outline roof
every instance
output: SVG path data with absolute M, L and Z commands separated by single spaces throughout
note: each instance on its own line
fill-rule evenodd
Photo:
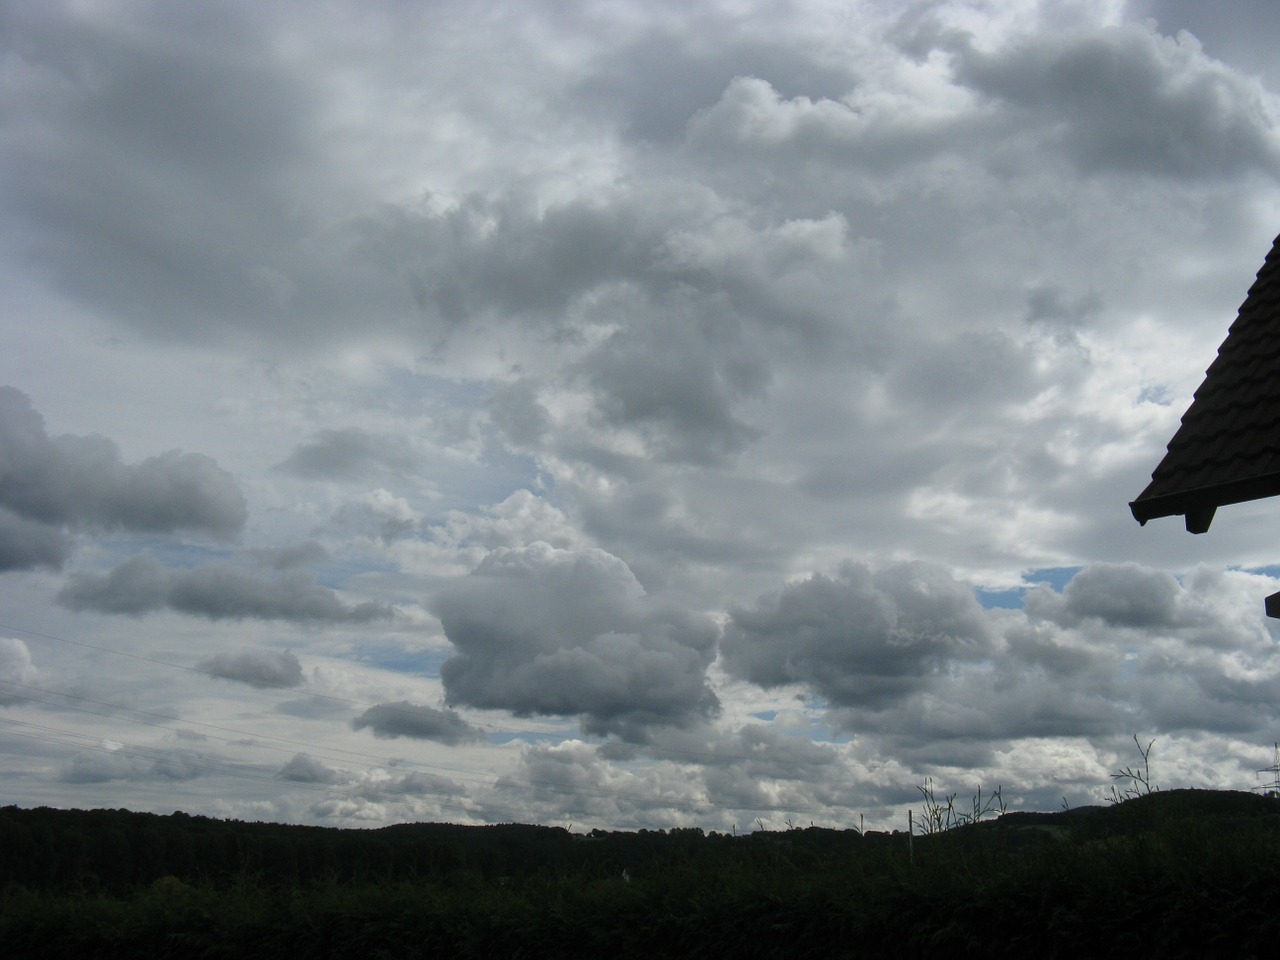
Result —
M 1140 524 L 1157 517 L 1183 515 L 1190 533 L 1206 532 L 1218 506 L 1280 495 L 1280 237 L 1277 237 L 1204 379 L 1149 484 L 1129 506 Z

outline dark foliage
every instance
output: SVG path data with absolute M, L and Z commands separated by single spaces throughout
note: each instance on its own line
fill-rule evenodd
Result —
M 1243 793 L 1167 790 L 1108 807 L 1047 814 L 1016 813 L 908 842 L 906 836 L 810 828 L 735 837 L 693 829 L 573 835 L 563 829 L 515 824 L 481 827 L 417 823 L 366 831 L 220 821 L 178 814 L 166 817 L 118 811 L 0 810 L 0 939 L 8 958 L 37 957 L 390 957 L 889 957 L 924 948 L 947 956 L 1262 956 L 1280 931 L 1280 871 L 1274 855 L 1280 835 L 1280 801 Z

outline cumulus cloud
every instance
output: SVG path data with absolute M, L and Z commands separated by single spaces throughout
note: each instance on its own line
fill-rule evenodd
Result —
M 763 363 L 739 339 L 736 323 L 718 323 L 679 315 L 682 304 L 671 305 L 676 314 L 669 319 L 615 333 L 581 363 L 596 398 L 596 417 L 611 430 L 633 431 L 657 457 L 685 462 L 710 463 L 739 451 L 758 435 L 758 431 L 734 414 L 735 401 L 760 393 L 767 378 Z M 692 313 L 692 305 L 682 305 Z
M 855 81 L 836 96 L 789 95 L 764 78 L 746 72 L 727 83 L 717 102 L 694 115 L 687 127 L 687 144 L 699 154 L 736 165 L 749 156 L 755 163 L 820 165 L 840 176 L 872 174 L 890 179 L 977 147 L 992 121 L 957 97 L 921 98 L 912 91 L 889 91 Z
M 600 549 L 564 550 L 537 542 L 529 547 L 494 551 L 473 572 L 440 591 L 430 602 L 457 654 L 443 664 L 441 674 L 449 701 L 481 707 L 507 709 L 519 715 L 581 715 L 590 730 L 636 733 L 637 724 L 681 724 L 714 714 L 719 706 L 705 673 L 714 653 L 717 631 L 710 619 L 660 605 L 648 599 L 627 565 Z
M 39 566 L 60 566 L 71 548 L 65 530 L 161 533 L 188 530 L 226 538 L 238 533 L 247 518 L 245 499 L 231 477 L 208 456 L 171 451 L 130 466 L 122 462 L 115 444 L 103 437 L 47 436 L 43 421 L 26 395 L 12 387 L 0 387 L 0 569 L 21 569 Z
M 460 717 L 455 710 L 438 709 L 405 701 L 373 705 L 352 721 L 352 728 L 356 730 L 369 728 L 375 737 L 386 739 L 402 737 L 435 741 L 449 745 L 458 745 L 483 740 L 483 733 Z
M 517 192 L 488 196 L 472 195 L 440 213 L 407 209 L 385 224 L 386 238 L 415 256 L 416 275 L 422 279 L 424 302 L 438 315 L 453 323 L 498 311 L 508 315 L 534 318 L 554 324 L 580 296 L 627 280 L 647 277 L 659 268 L 663 225 L 661 217 L 623 193 L 599 199 L 577 198 L 540 207 Z
M 73 540 L 59 528 L 48 524 L 25 518 L 0 505 L 0 571 L 33 569 L 43 567 L 60 569 L 74 547 Z
M 502 548 L 512 548 L 535 542 L 545 542 L 556 548 L 568 549 L 583 546 L 581 533 L 566 514 L 545 498 L 525 489 L 514 492 L 501 502 L 487 507 L 477 513 L 470 514 L 455 512 L 432 534 L 434 540 L 464 554 L 472 550 L 480 550 L 471 566 L 477 566 L 489 552 Z
M 1129 564 L 1096 564 L 1082 570 L 1072 578 L 1064 590 L 1065 610 L 1069 615 L 1082 618 L 1097 617 L 1110 625 L 1155 628 L 1169 625 L 1175 614 L 1177 600 L 1181 590 L 1177 581 L 1170 573 Z
M 335 783 L 342 779 L 341 775 L 307 753 L 296 753 L 277 773 L 277 777 L 284 780 L 304 783 L 323 784 Z
M 1252 168 L 1272 175 L 1280 170 L 1280 136 L 1261 87 L 1204 54 L 1197 39 L 1184 32 L 1173 38 L 1158 35 L 1151 27 L 1133 24 L 1098 30 L 1079 30 L 1020 38 L 990 51 L 967 42 L 954 50 L 957 80 L 986 95 L 1016 106 L 1024 117 L 1085 171 L 1154 172 L 1181 177 L 1227 177 Z
M 218 653 L 197 662 L 196 669 L 217 677 L 236 681 L 263 688 L 297 687 L 305 684 L 301 663 L 293 652 L 244 651 L 237 653 Z
M 165 608 L 211 619 L 276 619 L 307 623 L 362 623 L 391 617 L 394 611 L 385 604 L 369 601 L 352 605 L 344 604 L 334 591 L 318 585 L 306 571 L 287 570 L 272 578 L 222 562 L 183 570 L 167 569 L 150 555 L 139 555 L 123 562 L 105 574 L 79 573 L 72 575 L 57 596 L 59 602 L 70 609 L 139 616 Z
M 856 624 L 882 625 L 902 603 L 878 595 L 882 613 L 872 612 L 869 590 L 851 599 L 848 576 L 805 580 L 764 601 L 747 617 L 735 610 L 724 643 L 726 667 L 756 683 L 796 682 L 824 699 L 830 721 L 840 729 L 878 736 L 882 747 L 910 764 L 995 764 L 997 745 L 1021 739 L 1047 742 L 1055 738 L 1108 738 L 1123 730 L 1178 734 L 1200 730 L 1246 736 L 1263 734 L 1277 719 L 1274 697 L 1280 689 L 1280 649 L 1262 619 L 1260 603 L 1275 582 L 1259 575 L 1200 568 L 1177 580 L 1164 571 L 1134 565 L 1097 564 L 1080 569 L 1060 592 L 1044 584 L 1030 590 L 1024 610 L 986 610 L 962 614 L 979 643 L 956 643 L 958 628 L 945 617 L 915 615 L 903 646 L 887 655 Z M 788 626 L 786 647 L 766 648 L 760 624 Z
M 167 750 L 159 753 L 111 748 L 96 752 L 78 754 L 62 767 L 59 778 L 62 782 L 76 784 L 104 783 L 121 780 L 135 780 L 168 782 L 192 780 L 210 774 L 211 768 L 206 758 L 192 751 L 180 750 Z
M 440 522 L 428 526 L 429 540 L 403 539 L 397 542 L 398 552 L 417 569 L 453 576 L 460 576 L 476 568 L 490 552 L 504 548 L 517 548 L 535 542 L 545 542 L 556 548 L 571 549 L 586 546 L 587 540 L 578 524 L 546 496 L 541 496 L 526 489 L 518 489 L 500 502 L 472 511 L 450 510 Z
M 726 667 L 735 674 L 765 687 L 804 682 L 835 705 L 885 705 L 909 696 L 946 671 L 952 661 L 979 660 L 991 651 L 992 633 L 971 588 L 958 581 L 943 568 L 921 562 L 891 565 L 874 571 L 864 563 L 845 562 L 832 577 L 818 574 L 757 602 L 755 608 L 733 608 L 722 646 Z

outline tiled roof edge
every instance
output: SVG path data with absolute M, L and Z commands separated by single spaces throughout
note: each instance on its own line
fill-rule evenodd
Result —
M 1149 520 L 1168 516 L 1183 515 L 1194 511 L 1280 495 L 1280 473 L 1271 473 L 1237 481 L 1147 498 L 1141 496 L 1128 504 L 1134 517 L 1142 526 Z

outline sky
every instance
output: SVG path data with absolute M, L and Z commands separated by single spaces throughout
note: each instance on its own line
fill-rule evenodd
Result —
M 1262 598 L 1280 589 L 1280 505 L 1263 501 L 1220 509 L 1210 533 L 1192 537 L 1175 517 L 1138 526 L 1127 507 L 1145 486 L 1280 228 L 1280 8 L 1267 0 L 1022 0 L 603 2 L 2 0 L 0 26 L 0 805 L 106 807 L 360 828 L 405 821 L 536 822 L 580 829 L 903 827 L 925 784 L 959 801 L 999 788 L 1010 810 L 1099 804 L 1148 743 L 1155 784 L 1250 790 L 1280 735 L 1280 650 Z

